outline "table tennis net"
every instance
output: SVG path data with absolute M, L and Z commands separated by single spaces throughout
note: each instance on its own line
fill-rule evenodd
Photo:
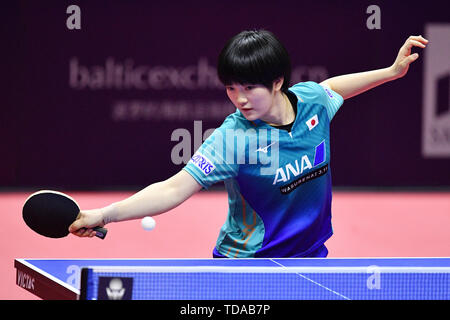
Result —
M 218 267 L 91 267 L 82 269 L 81 292 L 81 299 L 95 300 L 100 299 L 166 300 L 363 300 L 429 300 L 450 300 L 450 272 L 448 268 L 430 268 L 424 269 L 419 267 L 403 268 L 363 267 L 299 268 L 243 267 L 234 268 Z

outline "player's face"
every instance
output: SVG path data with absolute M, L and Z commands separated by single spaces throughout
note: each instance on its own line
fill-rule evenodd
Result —
M 256 84 L 240 84 L 235 83 L 226 86 L 227 95 L 232 102 L 242 113 L 247 120 L 264 119 L 264 116 L 269 113 L 274 101 L 274 93 L 262 85 Z

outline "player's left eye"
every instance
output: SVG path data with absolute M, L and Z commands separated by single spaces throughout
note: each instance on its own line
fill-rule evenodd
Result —
M 257 86 L 251 85 L 249 85 L 244 88 L 247 90 L 252 90 Z

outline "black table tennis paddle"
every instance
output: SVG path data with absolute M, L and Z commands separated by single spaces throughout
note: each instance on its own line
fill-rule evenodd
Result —
M 43 236 L 53 238 L 61 238 L 67 236 L 69 233 L 68 228 L 77 218 L 80 212 L 80 208 L 74 199 L 63 193 L 50 190 L 41 190 L 28 197 L 23 207 L 22 213 L 25 223 L 34 231 Z M 107 233 L 107 228 L 95 227 L 96 236 L 102 239 L 104 239 Z

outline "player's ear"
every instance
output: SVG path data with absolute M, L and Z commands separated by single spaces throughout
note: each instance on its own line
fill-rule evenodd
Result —
M 280 91 L 282 87 L 284 82 L 284 78 L 282 77 L 278 78 L 273 81 L 272 90 L 276 92 L 276 91 Z

